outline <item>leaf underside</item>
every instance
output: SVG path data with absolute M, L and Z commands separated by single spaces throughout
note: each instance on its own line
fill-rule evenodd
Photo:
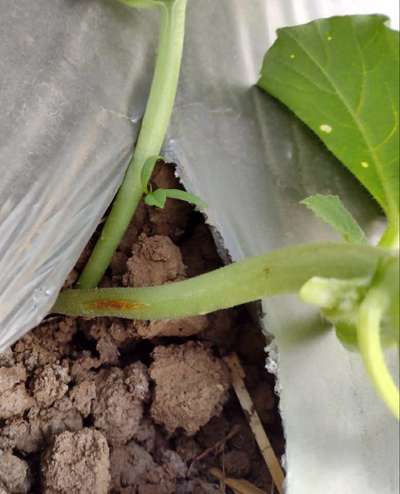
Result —
M 314 21 L 304 25 L 278 30 L 278 39 L 265 56 L 258 85 L 284 103 L 315 132 L 333 153 L 360 181 L 382 207 L 392 225 L 398 230 L 399 209 L 399 34 L 385 26 L 387 18 L 381 15 L 335 17 Z
M 348 210 L 347 210 L 338 196 L 317 194 L 304 199 L 301 203 L 305 205 L 318 217 L 334 228 L 343 238 L 347 242 L 358 244 L 366 244 L 367 240 L 363 231 L 357 222 Z

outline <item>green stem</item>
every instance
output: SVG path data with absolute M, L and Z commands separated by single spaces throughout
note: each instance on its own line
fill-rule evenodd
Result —
M 394 221 L 389 221 L 388 225 L 384 233 L 379 242 L 379 246 L 391 249 L 399 249 L 399 221 L 397 217 Z
M 128 226 L 142 196 L 141 172 L 144 164 L 149 157 L 159 155 L 168 128 L 177 90 L 183 48 L 186 4 L 188 0 L 176 0 L 172 2 L 160 3 L 161 15 L 161 26 L 158 52 L 152 84 L 140 132 L 136 146 L 122 185 L 114 201 L 112 209 L 103 228 L 101 235 L 79 280 L 79 287 L 84 288 L 92 288 L 97 286 L 109 264 L 114 253 Z
M 321 243 L 288 247 L 257 257 L 247 259 L 194 278 L 157 287 L 137 288 L 119 288 L 67 290 L 61 293 L 52 311 L 69 315 L 100 316 L 115 316 L 127 318 L 151 320 L 162 319 L 171 319 L 202 314 L 271 296 L 286 293 L 298 292 L 305 282 L 314 276 L 347 279 L 373 275 L 380 260 L 390 255 L 384 250 L 375 247 L 347 244 Z
M 400 419 L 400 396 L 399 391 L 388 369 L 382 348 L 381 329 L 381 323 L 384 312 L 388 303 L 386 295 L 379 290 L 371 290 L 360 307 L 359 320 L 357 331 L 358 343 L 365 366 L 369 374 L 377 392 L 397 419 Z

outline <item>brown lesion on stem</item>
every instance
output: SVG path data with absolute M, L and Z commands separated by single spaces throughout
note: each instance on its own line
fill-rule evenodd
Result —
M 145 307 L 148 307 L 148 304 L 146 304 L 139 302 L 123 300 L 119 300 L 101 299 L 103 300 L 98 300 L 87 302 L 84 304 L 87 309 L 94 310 L 105 310 L 132 311 L 139 310 Z

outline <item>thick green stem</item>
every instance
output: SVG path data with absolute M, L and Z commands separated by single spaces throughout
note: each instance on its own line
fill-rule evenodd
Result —
M 394 221 L 390 221 L 381 239 L 380 238 L 379 246 L 391 249 L 399 249 L 399 222 L 398 218 L 395 218 Z
M 382 318 L 388 304 L 387 296 L 379 290 L 371 290 L 360 307 L 359 321 L 357 333 L 359 347 L 364 363 L 377 392 L 397 419 L 400 419 L 400 396 L 399 391 L 388 369 L 384 356 L 382 348 L 381 325 Z
M 183 48 L 186 4 L 188 0 L 176 0 L 172 2 L 160 3 L 161 15 L 161 28 L 158 53 L 156 61 L 153 80 L 140 132 L 136 146 L 122 185 L 114 201 L 112 209 L 103 228 L 101 235 L 79 280 L 79 287 L 84 288 L 92 288 L 97 286 L 109 264 L 113 255 L 129 224 L 140 200 L 143 192 L 140 178 L 143 165 L 149 157 L 159 155 L 170 120 L 177 90 Z
M 178 318 L 206 313 L 271 296 L 286 293 L 297 293 L 307 280 L 315 276 L 348 279 L 373 275 L 380 260 L 389 255 L 385 250 L 373 247 L 347 244 L 326 244 L 322 243 L 290 247 L 271 252 L 262 256 L 250 258 L 185 281 L 167 284 L 159 287 L 137 288 L 120 288 L 67 290 L 61 293 L 52 311 L 70 315 L 99 316 L 116 316 L 126 318 L 152 320 Z

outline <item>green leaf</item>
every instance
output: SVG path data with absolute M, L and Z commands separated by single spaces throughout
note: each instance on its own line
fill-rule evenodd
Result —
M 303 25 L 279 30 L 277 40 L 265 56 L 258 85 L 283 102 L 317 134 L 325 144 L 360 181 L 370 192 L 384 210 L 389 220 L 390 242 L 398 243 L 399 223 L 399 121 L 398 115 L 399 99 L 399 34 L 385 26 L 387 18 L 381 15 L 335 17 L 319 20 Z
M 188 192 L 182 190 L 176 189 L 165 189 L 166 194 L 167 198 L 171 198 L 176 199 L 192 204 L 200 209 L 206 209 L 207 206 L 205 202 L 197 196 Z
M 318 217 L 333 227 L 342 236 L 345 241 L 357 244 L 366 244 L 367 240 L 363 231 L 357 222 L 351 214 L 346 208 L 338 196 L 316 194 L 305 199 L 300 203 L 305 205 Z
M 168 198 L 177 199 L 182 201 L 187 202 L 196 206 L 200 209 L 205 209 L 206 205 L 200 198 L 188 192 L 177 189 L 164 189 L 160 188 L 150 193 L 145 196 L 145 203 L 148 205 L 163 208 L 167 199 Z
M 167 197 L 165 189 L 158 189 L 155 191 L 150 193 L 145 196 L 144 200 L 147 205 L 156 207 L 160 208 L 164 208 Z
M 144 193 L 148 193 L 149 192 L 149 188 L 148 186 L 155 166 L 158 161 L 164 159 L 160 156 L 154 156 L 147 159 L 144 164 L 141 171 L 141 180 L 142 188 Z

